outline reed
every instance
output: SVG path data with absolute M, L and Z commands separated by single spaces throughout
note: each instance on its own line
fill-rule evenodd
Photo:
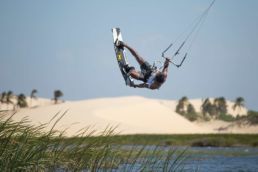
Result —
M 46 131 L 46 127 L 51 124 L 49 123 L 37 126 L 31 125 L 29 120 L 25 118 L 18 122 L 13 120 L 14 114 L 9 115 L 4 112 L 0 113 L 0 171 L 71 171 L 157 171 L 175 171 L 182 170 L 184 166 L 183 163 L 186 158 L 185 151 L 176 150 L 171 147 L 139 145 L 129 145 L 115 144 L 113 139 L 116 134 L 114 134 L 116 128 L 108 127 L 96 137 L 95 136 L 97 131 L 90 130 L 90 127 L 80 130 L 77 135 L 75 135 L 73 139 L 65 137 L 65 131 L 59 131 L 55 130 L 56 125 L 62 118 L 65 114 L 60 114 L 58 113 L 50 120 L 55 122 L 54 123 L 49 131 Z

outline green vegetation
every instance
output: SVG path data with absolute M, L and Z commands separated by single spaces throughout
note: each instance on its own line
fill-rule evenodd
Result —
M 12 100 L 11 99 L 13 95 L 13 92 L 12 91 L 8 91 L 7 95 L 6 96 L 6 103 L 9 104 L 13 104 Z
M 256 111 L 251 111 L 253 110 L 249 111 L 248 112 L 247 119 L 250 124 L 255 125 L 253 124 L 258 124 L 258 112 Z
M 185 150 L 174 149 L 170 146 L 258 146 L 258 135 L 246 134 L 200 134 L 170 135 L 114 135 L 114 128 L 107 128 L 103 133 L 97 133 L 88 129 L 83 130 L 70 139 L 64 136 L 65 131 L 59 132 L 55 130 L 55 126 L 65 114 L 61 115 L 57 114 L 49 123 L 38 126 L 29 125 L 29 121 L 26 119 L 16 122 L 12 120 L 12 116 L 2 112 L 0 116 L 0 171 L 53 171 L 59 169 L 66 171 L 80 171 L 85 170 L 94 171 L 101 170 L 106 171 L 119 168 L 120 171 L 130 171 L 136 168 L 140 171 L 156 171 L 157 167 L 163 171 L 173 171 L 183 169 L 183 163 L 191 153 Z M 49 131 L 46 131 L 46 126 L 54 123 Z M 257 117 L 257 112 L 248 112 L 253 116 Z M 98 134 L 98 136 L 93 136 L 93 134 Z
M 59 98 L 63 96 L 63 94 L 61 90 L 55 90 L 54 93 L 54 99 L 56 105 L 57 103 Z
M 5 104 L 9 105 L 10 103 L 15 111 L 17 107 L 24 108 L 28 107 L 28 103 L 26 99 L 26 95 L 22 93 L 18 94 L 19 95 L 14 95 L 12 91 L 8 91 L 8 92 L 5 91 L 0 94 L 0 105 Z M 54 93 L 54 97 L 53 99 L 55 104 L 57 104 L 59 99 L 63 96 L 63 92 L 59 90 L 55 90 Z M 30 103 L 32 103 L 32 99 L 37 99 L 36 93 L 37 95 L 38 91 L 35 89 L 33 89 L 30 94 Z M 8 108 L 9 110 L 12 108 Z M 6 109 L 3 110 L 6 111 Z
M 237 97 L 233 106 L 233 109 L 236 110 L 236 108 L 240 109 L 244 107 L 245 107 L 244 102 L 245 101 L 243 97 Z
M 5 102 L 6 96 L 6 92 L 2 92 L 1 94 L 0 101 L 1 103 L 5 103 L 6 101 Z
M 182 97 L 179 101 L 177 106 L 176 107 L 176 112 L 188 119 L 188 120 L 193 121 L 197 120 L 197 116 L 198 117 L 195 109 L 193 105 L 191 104 L 186 96 Z
M 2 92 L 2 93 L 0 97 L 0 102 L 3 103 L 9 104 L 13 104 L 12 100 L 11 99 L 13 96 L 13 92 L 12 91 L 8 91 L 6 94 L 6 92 Z
M 230 115 L 224 114 L 220 114 L 218 117 L 218 119 L 229 122 L 237 122 L 242 123 L 248 125 L 257 125 L 258 123 L 258 112 L 256 111 L 255 111 L 252 110 L 248 111 L 246 116 L 240 116 L 234 117 Z
M 258 113 L 257 111 L 249 110 L 247 114 L 247 116 L 238 116 L 236 119 L 236 120 L 245 122 L 250 125 L 257 125 L 258 123 Z
M 193 105 L 189 103 L 187 106 L 187 114 L 186 112 L 185 117 L 191 121 L 193 121 L 197 120 L 197 114 L 195 109 Z
M 209 99 L 210 98 L 206 98 L 201 107 L 203 116 L 205 117 L 210 116 L 214 116 L 216 115 L 216 111 L 215 106 L 213 106 Z
M 17 101 L 17 105 L 22 108 L 28 107 L 27 101 L 26 100 L 26 96 L 23 94 L 19 94 L 21 95 L 18 95 Z
M 258 140 L 258 134 L 173 134 L 171 135 L 131 135 L 113 136 L 114 142 L 118 144 L 137 144 L 142 145 L 140 144 L 159 145 L 163 145 L 184 146 L 217 146 L 215 147 L 224 146 L 257 146 Z
M 34 88 L 31 92 L 30 97 L 32 99 L 37 99 L 36 93 L 39 92 L 35 89 Z
M 179 101 L 176 107 L 176 112 L 188 119 L 188 120 L 193 121 L 198 120 L 196 119 L 201 119 L 206 121 L 210 119 L 211 118 L 213 118 L 221 120 L 230 122 L 235 120 L 235 119 L 232 115 L 228 114 L 227 113 L 227 106 L 226 101 L 224 97 L 215 98 L 213 103 L 208 99 L 210 98 L 205 99 L 201 107 L 202 113 L 202 115 L 198 114 L 195 109 L 193 105 L 191 104 L 186 96 L 183 96 Z M 237 106 L 240 106 L 241 102 L 240 104 L 235 105 Z
M 67 171 L 110 171 L 119 168 L 120 171 L 143 171 L 157 171 L 156 169 L 164 171 L 173 171 L 182 169 L 183 167 L 182 163 L 186 159 L 185 150 L 168 149 L 164 150 L 164 148 L 156 146 L 151 149 L 147 146 L 132 145 L 128 146 L 118 145 L 116 141 L 113 128 L 108 128 L 97 137 L 93 137 L 92 135 L 97 133 L 88 129 L 82 130 L 73 138 L 67 138 L 63 136 L 65 131 L 61 132 L 55 131 L 55 126 L 58 122 L 65 114 L 60 116 L 57 114 L 49 123 L 54 123 L 51 129 L 46 132 L 46 127 L 48 124 L 37 126 L 29 125 L 29 121 L 26 119 L 16 122 L 12 120 L 12 116 L 2 113 L 0 116 L 0 171 L 54 171 L 58 170 Z
M 216 118 L 223 121 L 232 122 L 236 121 L 236 118 L 231 115 L 222 113 L 220 114 L 218 114 L 220 115 Z
M 214 99 L 213 104 L 208 97 L 203 102 L 201 106 L 201 111 L 202 115 L 198 113 L 197 113 L 192 104 L 191 104 L 186 96 L 184 96 L 179 100 L 175 111 L 186 118 L 191 121 L 194 121 L 198 119 L 206 121 L 211 119 L 209 118 L 211 118 L 229 122 L 240 122 L 245 123 L 251 125 L 257 125 L 258 123 L 258 112 L 250 110 L 245 116 L 241 116 L 237 115 L 237 117 L 231 116 L 233 115 L 228 114 L 226 99 L 223 97 L 219 97 Z M 237 97 L 234 104 L 232 108 L 235 110 L 242 110 L 240 109 L 244 107 L 244 98 L 240 97 Z
M 201 107 L 202 109 L 202 113 L 204 117 L 210 116 L 211 117 L 218 119 L 224 120 L 229 118 L 227 112 L 227 106 L 226 101 L 224 97 L 218 97 L 220 98 L 215 98 L 213 103 L 208 99 L 210 98 L 206 98 Z

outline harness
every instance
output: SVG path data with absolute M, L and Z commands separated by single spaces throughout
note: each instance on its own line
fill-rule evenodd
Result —
M 146 83 L 148 86 L 149 89 L 151 85 L 155 82 L 156 72 L 152 72 L 150 77 L 148 78 Z

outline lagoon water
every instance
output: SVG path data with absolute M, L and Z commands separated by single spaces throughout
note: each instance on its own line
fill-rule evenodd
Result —
M 257 172 L 258 170 L 258 148 L 242 147 L 232 147 L 214 148 L 208 147 L 198 148 L 194 147 L 196 148 L 190 148 L 189 151 L 193 152 L 192 156 L 186 161 L 184 169 L 186 171 L 192 171 L 192 170 L 197 168 L 197 171 L 202 172 L 208 172 L 206 171 L 213 172 Z
M 100 169 L 96 171 L 101 172 L 109 171 L 114 172 L 137 172 L 141 171 L 148 172 L 178 171 L 189 172 L 246 172 L 258 172 L 258 148 L 248 147 L 190 147 L 186 149 L 186 147 L 178 147 L 172 148 L 182 152 L 182 151 L 186 150 L 186 154 L 188 158 L 181 163 L 183 164 L 177 165 L 172 165 L 175 161 L 177 155 L 170 161 L 171 165 L 166 166 L 168 167 L 165 171 L 163 167 L 165 162 L 161 160 L 155 165 L 152 168 L 148 169 L 148 167 L 143 170 L 143 166 L 140 162 L 132 164 L 121 164 L 115 169 Z M 123 146 L 124 149 L 137 149 L 138 146 Z M 171 150 L 171 147 L 159 147 L 159 150 L 165 151 Z M 152 150 L 156 149 L 156 146 L 146 146 L 147 150 Z M 60 169 L 55 172 L 64 172 L 65 170 Z M 82 172 L 88 172 L 91 170 L 85 170 Z M 173 167 L 170 169 L 168 168 Z
M 176 169 L 172 168 L 171 171 L 183 171 L 190 172 L 194 171 L 203 172 L 258 172 L 258 148 L 246 147 L 190 147 L 187 150 L 187 154 L 191 155 L 185 160 L 183 164 L 180 165 L 180 168 Z M 115 170 L 115 172 L 126 171 L 129 169 L 132 169 L 128 171 L 138 172 L 141 168 L 140 164 L 136 165 L 132 168 L 128 167 L 129 163 L 125 169 L 125 165 L 119 166 L 121 167 Z M 162 167 L 156 167 L 155 172 L 163 171 Z M 177 147 L 176 150 L 184 150 L 186 147 Z M 152 149 L 151 145 L 148 149 Z M 162 166 L 162 162 L 159 164 Z M 149 170 L 153 172 L 153 169 Z M 163 149 L 168 149 L 167 147 Z

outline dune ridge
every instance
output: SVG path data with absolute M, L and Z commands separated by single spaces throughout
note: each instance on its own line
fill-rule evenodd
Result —
M 212 121 L 203 123 L 197 122 L 191 122 L 175 112 L 177 101 L 173 100 L 168 100 L 152 99 L 136 96 L 131 96 L 129 97 L 104 98 L 76 101 L 68 101 L 63 103 L 55 104 L 50 100 L 42 99 L 28 101 L 32 108 L 19 109 L 17 113 L 14 117 L 15 120 L 20 120 L 26 116 L 31 122 L 31 123 L 37 125 L 47 123 L 59 112 L 59 116 L 66 112 L 64 116 L 56 126 L 56 129 L 61 130 L 67 129 L 66 133 L 69 137 L 75 134 L 81 129 L 90 126 L 91 128 L 102 132 L 107 126 L 116 127 L 116 132 L 120 134 L 179 134 L 212 133 L 224 132 L 227 133 L 258 133 L 258 127 L 244 127 L 236 126 L 226 122 L 220 121 Z M 193 100 L 189 100 L 195 107 L 198 112 L 202 101 L 201 99 L 195 99 Z M 233 106 L 233 102 L 227 101 L 228 106 Z M 242 113 L 247 111 L 245 108 Z M 51 129 L 51 122 L 49 127 Z

